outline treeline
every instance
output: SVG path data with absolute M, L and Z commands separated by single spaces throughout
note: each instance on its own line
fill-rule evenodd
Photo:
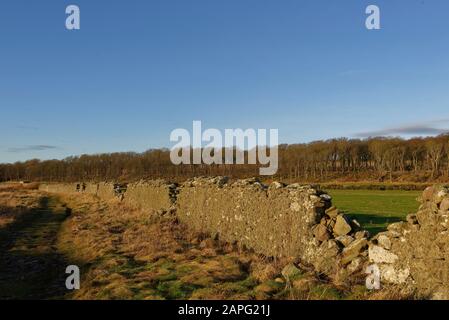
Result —
M 348 139 L 344 138 L 313 142 L 305 144 L 279 145 L 279 170 L 273 179 L 297 181 L 326 181 L 337 180 L 356 181 L 361 180 L 427 182 L 442 181 L 449 179 L 449 134 L 436 137 L 405 139 L 397 138 Z M 140 179 L 162 178 L 181 180 L 196 176 L 213 175 L 225 175 L 237 178 L 253 177 L 259 174 L 259 165 L 173 165 L 170 160 L 170 151 L 166 149 L 156 149 L 141 153 L 118 153 L 91 155 L 84 155 L 77 157 L 70 157 L 63 160 L 51 160 L 47 161 L 33 160 L 11 164 L 0 164 L 0 181 L 18 180 L 41 181 L 113 181 L 128 181 Z

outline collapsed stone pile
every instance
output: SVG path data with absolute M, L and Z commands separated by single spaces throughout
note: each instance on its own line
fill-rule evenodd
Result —
M 368 241 L 369 233 L 361 228 L 360 224 L 354 219 L 350 219 L 335 207 L 331 207 L 326 209 L 319 223 L 312 228 L 314 239 L 318 242 L 314 267 L 320 272 L 335 276 L 338 280 L 342 281 L 352 274 L 362 270 L 362 267 L 366 265 Z

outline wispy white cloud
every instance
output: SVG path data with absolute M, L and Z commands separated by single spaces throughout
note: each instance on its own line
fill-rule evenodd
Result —
M 449 119 L 441 119 L 419 123 L 411 124 L 371 131 L 356 133 L 355 136 L 362 138 L 382 136 L 399 136 L 403 135 L 428 136 L 443 134 L 449 132 Z
M 60 149 L 61 148 L 57 146 L 47 145 L 28 145 L 30 146 L 16 147 L 11 147 L 7 149 L 7 152 L 13 153 L 17 153 L 31 151 L 43 151 L 56 149 Z

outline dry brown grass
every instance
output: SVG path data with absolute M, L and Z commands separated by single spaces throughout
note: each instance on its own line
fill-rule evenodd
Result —
M 77 261 L 84 271 L 83 287 L 76 293 L 75 298 L 88 299 L 161 299 L 194 298 L 212 298 L 233 299 L 245 297 L 249 299 L 257 297 L 254 288 L 260 283 L 249 273 L 249 264 L 253 261 L 260 260 L 257 256 L 239 253 L 235 247 L 223 245 L 211 239 L 205 239 L 201 236 L 191 237 L 185 226 L 179 223 L 174 215 L 169 213 L 162 215 L 155 212 L 146 212 L 128 207 L 117 201 L 102 202 L 89 195 L 67 195 L 61 198 L 72 208 L 72 216 L 63 226 L 59 236 L 58 247 L 73 261 Z
M 392 285 L 394 286 L 387 287 L 377 291 L 373 291 L 367 298 L 369 300 L 412 300 L 419 299 L 415 292 L 409 288 L 402 286 L 396 286 Z
M 10 182 L 6 183 L 0 183 L 0 192 L 4 192 L 8 191 L 11 192 L 25 190 L 38 190 L 40 184 L 36 182 L 25 183 L 17 182 Z
M 17 220 L 22 214 L 31 210 L 39 207 L 42 194 L 35 191 L 31 191 L 20 189 L 20 193 L 17 189 L 13 189 L 10 187 L 6 188 L 0 188 L 0 228 L 4 227 L 9 224 Z

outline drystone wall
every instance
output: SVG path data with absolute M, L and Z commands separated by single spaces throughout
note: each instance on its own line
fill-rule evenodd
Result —
M 312 266 L 318 272 L 343 282 L 363 275 L 368 265 L 378 266 L 383 284 L 395 284 L 414 292 L 420 297 L 449 299 L 449 189 L 445 187 L 432 187 L 425 190 L 420 200 L 421 204 L 418 213 L 407 215 L 407 221 L 390 224 L 387 230 L 370 239 L 368 232 L 362 230 L 357 221 L 350 219 L 333 206 L 329 195 L 315 187 L 295 184 L 287 185 L 275 182 L 267 186 L 254 179 L 230 182 L 224 177 L 210 178 L 196 178 L 178 185 L 160 180 L 127 184 L 127 189 L 122 201 L 146 211 L 176 211 L 178 218 L 192 229 L 230 243 L 235 243 L 267 256 L 294 259 L 300 263 Z M 86 183 L 86 192 L 107 200 L 117 197 L 112 183 Z M 40 189 L 48 192 L 76 193 L 76 184 L 41 184 Z
M 39 190 L 47 192 L 56 193 L 65 193 L 69 194 L 77 192 L 76 184 L 68 183 L 40 183 L 39 188 Z M 86 188 L 85 192 L 95 194 L 97 189 L 97 184 L 89 183 L 85 183 Z M 80 187 L 81 189 L 81 185 L 80 183 Z
M 353 263 L 368 245 L 367 233 L 360 230 L 357 222 L 348 218 L 331 205 L 331 196 L 311 186 L 302 186 L 297 184 L 287 185 L 276 182 L 266 186 L 255 180 L 243 180 L 228 184 L 225 178 L 215 178 L 213 179 L 194 179 L 181 185 L 176 203 L 177 214 L 180 219 L 197 231 L 204 232 L 227 242 L 234 242 L 267 256 L 296 259 L 305 264 L 313 265 L 316 270 L 329 276 L 344 276 L 356 271 L 361 265 L 361 261 Z
M 153 181 L 143 181 L 136 183 L 129 184 L 126 191 L 126 195 L 124 197 L 124 202 L 130 205 L 135 206 L 143 210 L 162 210 L 167 211 L 173 206 L 176 200 L 177 184 L 170 184 L 163 180 L 155 180 Z
M 311 186 L 302 186 L 297 184 L 287 185 L 275 182 L 267 186 L 254 179 L 241 180 L 230 183 L 224 176 L 214 178 L 196 178 L 179 185 L 160 180 L 127 184 L 127 191 L 121 201 L 149 212 L 153 210 L 176 211 L 178 218 L 196 232 L 209 234 L 227 242 L 233 242 L 267 256 L 281 258 L 297 259 L 306 264 L 311 265 L 319 272 L 332 277 L 344 277 L 362 269 L 363 255 L 368 243 L 366 232 L 361 231 L 357 222 L 348 218 L 331 205 L 331 196 Z M 113 183 L 85 183 L 86 187 L 84 192 L 94 194 L 106 200 L 116 197 Z M 41 189 L 50 192 L 77 193 L 76 184 L 41 184 Z
M 153 181 L 145 182 L 141 181 L 127 185 L 126 197 L 123 197 L 123 201 L 128 204 L 143 210 L 168 210 L 173 204 L 176 185 L 171 184 L 171 185 L 163 181 Z M 85 193 L 95 195 L 104 200 L 111 200 L 117 198 L 119 198 L 117 193 L 114 189 L 115 183 L 104 182 L 103 183 L 40 183 L 39 190 L 48 192 L 72 194 L 77 193 Z M 82 189 L 83 184 L 85 185 L 85 190 Z M 77 189 L 77 185 L 80 185 L 80 189 Z

